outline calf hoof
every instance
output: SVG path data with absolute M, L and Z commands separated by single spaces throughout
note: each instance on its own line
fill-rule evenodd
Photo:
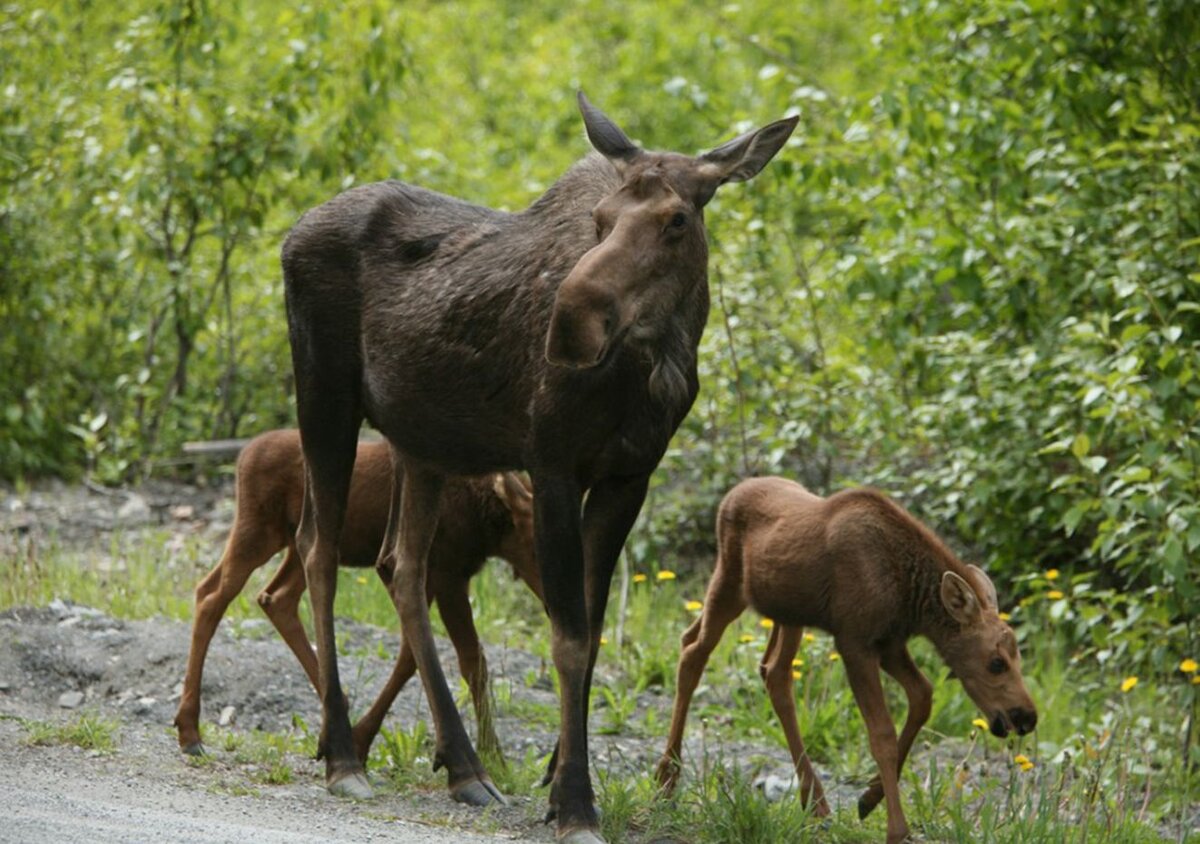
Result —
M 451 787 L 451 796 L 457 802 L 476 807 L 484 807 L 492 805 L 508 805 L 506 800 L 493 783 L 479 780 L 472 780 Z
M 567 831 L 556 836 L 556 840 L 562 844 L 606 844 L 603 838 L 600 837 L 595 830 L 586 828 L 579 828 Z
M 194 757 L 199 757 L 206 756 L 207 752 L 203 745 L 200 741 L 197 741 L 181 746 L 181 752 L 186 755 Z
M 357 772 L 346 775 L 328 784 L 327 788 L 330 794 L 336 797 L 357 800 L 368 800 L 374 797 L 373 790 L 364 773 Z

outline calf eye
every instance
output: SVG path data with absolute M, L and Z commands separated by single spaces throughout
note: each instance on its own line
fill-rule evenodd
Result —
M 673 229 L 682 229 L 687 223 L 687 215 L 682 212 L 676 212 L 669 221 L 669 227 Z
M 995 674 L 1001 674 L 1008 670 L 1008 664 L 1002 657 L 995 657 L 988 663 L 988 672 Z

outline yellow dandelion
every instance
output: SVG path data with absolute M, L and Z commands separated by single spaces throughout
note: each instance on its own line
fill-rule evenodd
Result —
M 982 718 L 976 718 L 970 723 L 981 730 L 987 731 L 989 727 L 988 723 Z
M 803 640 L 810 643 L 816 641 L 816 636 L 811 633 L 805 633 L 803 636 Z
M 1047 592 L 1047 596 L 1049 599 L 1056 600 L 1060 599 L 1064 597 L 1064 593 L 1059 590 L 1051 590 Z
M 688 611 L 699 611 L 703 606 L 702 602 L 695 600 L 690 600 L 686 602 L 685 607 Z
M 1035 767 L 1033 762 L 1028 757 L 1023 754 L 1019 754 L 1013 757 L 1013 762 L 1019 766 L 1022 771 L 1028 771 Z
M 793 667 L 799 667 L 803 666 L 804 662 L 801 657 L 797 657 L 792 660 Z
M 1195 659 L 1187 658 L 1180 663 L 1179 668 L 1180 671 L 1186 674 L 1195 674 L 1200 668 L 1200 664 Z
M 365 576 L 360 575 L 356 577 L 357 583 L 362 584 L 367 584 L 368 580 Z
M 607 637 L 603 636 L 601 636 L 599 641 L 601 646 L 602 645 L 607 645 L 608 641 Z
M 828 657 L 830 661 L 837 661 L 840 659 L 840 655 L 835 651 L 830 653 Z
M 793 679 L 797 681 L 803 677 L 802 672 L 797 670 L 793 670 L 792 675 Z
M 1011 620 L 1011 615 L 1006 612 L 999 612 L 998 617 L 1003 621 L 1007 622 Z
M 645 574 L 637 573 L 632 576 L 632 583 L 641 583 L 646 582 L 648 578 Z
M 1129 676 L 1122 681 L 1120 688 L 1123 693 L 1127 693 L 1133 689 L 1139 683 L 1139 678 L 1135 676 Z
M 1191 678 L 1191 683 L 1193 684 L 1200 685 L 1200 674 L 1194 674 Z
M 770 629 L 773 628 L 774 624 L 773 620 L 768 618 L 764 618 L 760 620 L 760 626 L 766 629 Z
M 662 570 L 657 573 L 656 577 L 658 581 L 668 581 L 676 579 L 676 575 L 674 572 L 667 570 Z
M 1060 575 L 1059 570 L 1053 568 L 1045 572 L 1045 579 L 1052 581 L 1057 579 Z
M 748 634 L 742 634 L 739 638 L 739 642 L 744 643 L 750 643 L 755 641 L 756 636 L 746 633 Z

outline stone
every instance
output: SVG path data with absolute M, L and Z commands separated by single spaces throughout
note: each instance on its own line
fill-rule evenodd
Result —
M 58 699 L 58 704 L 61 708 L 70 709 L 75 709 L 84 701 L 84 694 L 79 691 L 68 691 L 60 695 Z
M 218 721 L 218 725 L 222 727 L 227 727 L 234 723 L 236 715 L 236 707 L 227 704 L 221 711 Z

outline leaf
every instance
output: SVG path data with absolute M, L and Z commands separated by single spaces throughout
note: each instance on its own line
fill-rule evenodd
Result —
M 1072 452 L 1076 457 L 1081 459 L 1089 453 L 1091 446 L 1090 437 L 1085 433 L 1078 433 L 1072 442 L 1071 447 Z

